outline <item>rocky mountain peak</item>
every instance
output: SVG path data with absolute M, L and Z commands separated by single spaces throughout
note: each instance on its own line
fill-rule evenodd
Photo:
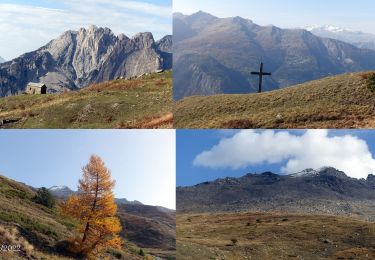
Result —
M 243 24 L 253 24 L 253 21 L 252 20 L 243 18 L 239 16 L 238 16 L 231 18 L 232 21 L 236 23 Z
M 39 82 L 48 85 L 71 89 L 77 89 L 85 87 L 93 83 L 99 83 L 105 81 L 112 80 L 119 77 L 132 77 L 147 73 L 151 73 L 161 69 L 171 69 L 172 63 L 171 51 L 166 50 L 171 42 L 166 41 L 160 46 L 156 46 L 153 36 L 150 32 L 137 34 L 131 40 L 123 34 L 117 36 L 108 28 L 103 28 L 92 25 L 87 28 L 82 28 L 77 31 L 67 31 L 57 38 L 51 41 L 46 45 L 35 51 L 23 55 L 7 63 L 0 64 L 0 97 L 19 93 L 23 91 L 29 82 Z
M 131 39 L 124 34 L 122 33 L 117 36 L 117 37 L 119 41 L 125 41 L 126 40 L 127 41 Z
M 139 33 L 135 35 L 132 39 L 139 48 L 150 48 L 154 46 L 155 45 L 155 41 L 153 35 L 149 32 L 145 32 L 143 33 Z
M 53 186 L 48 189 L 49 191 L 53 196 L 61 198 L 65 198 L 69 196 L 75 192 L 68 187 L 63 185 L 61 186 Z
M 291 174 L 288 176 L 295 177 L 313 177 L 326 175 L 327 176 L 343 177 L 347 177 L 347 175 L 343 172 L 336 169 L 332 167 L 321 167 L 323 168 L 315 169 L 309 168 L 297 173 Z
M 168 35 L 164 37 L 156 42 L 156 46 L 157 45 L 159 50 L 166 52 L 172 52 L 172 46 L 173 42 L 172 39 L 172 35 Z
M 216 19 L 217 17 L 206 12 L 200 10 L 200 11 L 197 12 L 191 15 L 192 18 L 196 18 L 203 19 L 201 18 L 210 19 Z

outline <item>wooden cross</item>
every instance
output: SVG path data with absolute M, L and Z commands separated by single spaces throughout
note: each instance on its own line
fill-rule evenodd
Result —
M 258 72 L 251 72 L 252 75 L 259 75 L 259 91 L 257 92 L 261 93 L 262 91 L 262 86 L 263 76 L 268 76 L 272 75 L 271 73 L 263 72 L 263 61 L 260 65 L 260 71 Z

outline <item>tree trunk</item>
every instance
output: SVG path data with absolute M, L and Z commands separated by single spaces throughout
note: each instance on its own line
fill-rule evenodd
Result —
M 95 195 L 94 202 L 90 213 L 92 213 L 95 209 L 97 201 L 98 191 L 98 173 L 96 176 L 96 180 Z M 82 240 L 82 243 L 84 243 L 87 238 L 87 233 L 89 232 L 90 222 L 90 216 L 87 222 Z

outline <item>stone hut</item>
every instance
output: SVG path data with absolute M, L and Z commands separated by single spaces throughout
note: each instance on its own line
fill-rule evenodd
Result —
M 26 88 L 26 93 L 29 94 L 33 95 L 38 94 L 47 94 L 47 86 L 45 84 L 41 83 L 29 83 Z

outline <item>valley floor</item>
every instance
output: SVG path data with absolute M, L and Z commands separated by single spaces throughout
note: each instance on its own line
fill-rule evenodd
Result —
M 181 260 L 206 259 L 231 260 L 254 259 L 375 259 L 375 223 L 363 221 L 352 218 L 328 216 L 268 213 L 249 213 L 195 214 L 177 214 L 177 259 Z

